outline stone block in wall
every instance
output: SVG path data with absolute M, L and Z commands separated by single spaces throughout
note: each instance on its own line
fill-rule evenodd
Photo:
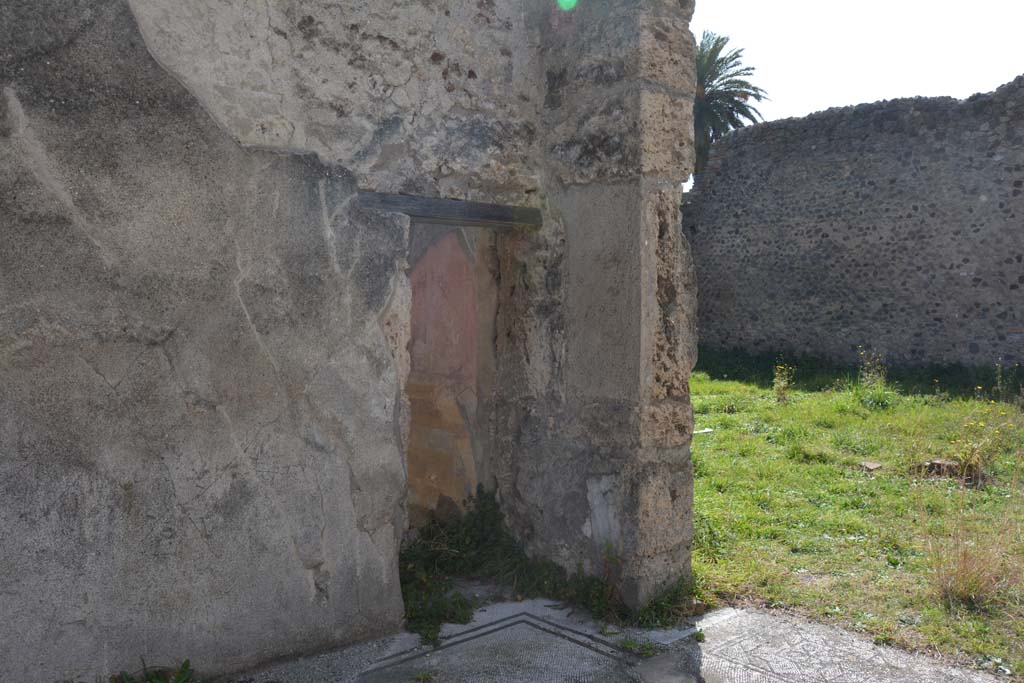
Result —
M 645 448 L 638 443 L 637 405 L 607 400 L 591 400 L 587 404 L 546 402 L 503 402 L 498 407 L 498 420 L 517 425 L 515 431 L 504 432 L 501 441 L 503 470 L 499 473 L 500 489 L 511 529 L 524 541 L 530 553 L 557 561 L 570 572 L 582 568 L 585 572 L 617 582 L 627 602 L 636 608 L 679 579 L 690 577 L 692 478 L 688 448 Z
M 689 403 L 688 383 L 691 370 L 696 361 L 697 315 L 697 283 L 689 244 L 678 228 L 680 218 L 679 199 L 681 192 L 677 184 L 645 180 L 641 228 L 644 243 L 642 272 L 644 297 L 642 301 L 644 365 L 642 380 L 644 397 L 651 402 L 672 400 Z
M 541 65 L 547 79 L 543 116 L 547 129 L 545 142 L 559 179 L 566 184 L 634 177 L 645 174 L 685 180 L 692 164 L 692 102 L 696 69 L 686 56 L 695 53 L 694 41 L 687 25 L 692 6 L 664 2 L 634 3 L 608 1 L 588 3 L 567 14 L 552 7 L 541 15 L 545 38 L 541 52 Z
M 549 6 L 541 20 L 546 23 L 547 37 L 541 50 L 546 86 L 544 101 L 545 117 L 556 122 L 561 116 L 571 116 L 571 110 L 581 100 L 591 96 L 606 97 L 622 85 L 641 82 L 652 84 L 676 96 L 693 98 L 696 65 L 686 56 L 695 54 L 695 42 L 688 25 L 692 7 L 682 9 L 678 3 L 652 2 L 642 4 L 603 2 L 581 3 L 574 12 L 566 13 Z
M 581 3 L 571 12 L 560 11 L 556 3 L 540 1 L 535 20 L 542 36 L 539 53 L 545 80 L 544 105 L 547 114 L 557 116 L 560 110 L 582 94 L 596 90 L 601 91 L 635 79 L 637 74 L 636 46 L 639 38 L 639 12 L 628 3 L 599 0 L 595 2 Z
M 661 458 L 664 454 L 658 449 L 688 448 L 691 441 L 693 429 L 693 412 L 687 391 L 685 395 L 673 399 L 647 403 L 641 407 L 640 430 L 640 442 L 646 448 L 655 449 L 641 454 L 643 458 Z M 669 457 L 676 457 L 670 453 Z
M 688 453 L 678 463 L 646 462 L 628 469 L 621 478 L 624 497 L 623 509 L 628 512 L 621 523 L 623 527 L 622 579 L 621 584 L 623 597 L 629 605 L 641 605 L 680 580 L 687 581 L 691 579 L 692 507 L 693 500 L 692 471 Z
M 691 110 L 696 78 L 696 62 L 689 57 L 696 54 L 695 40 L 689 28 L 689 22 L 692 9 L 692 2 L 687 10 L 680 11 L 678 3 L 651 3 L 639 17 L 638 77 L 647 82 L 655 84 L 678 96 L 689 96 Z
M 635 553 L 638 557 L 645 558 L 678 553 L 683 547 L 688 549 L 692 536 L 692 468 L 688 458 L 680 458 L 681 462 L 670 464 L 645 462 L 630 474 L 637 523 Z M 661 576 L 657 579 L 661 581 L 671 580 L 671 576 Z
M 552 205 L 564 218 L 566 236 L 565 257 L 562 279 L 564 290 L 566 357 L 564 375 L 566 395 L 571 398 L 596 397 L 635 401 L 639 399 L 641 324 L 640 312 L 641 280 L 641 242 L 635 229 L 641 209 L 641 194 L 637 182 L 613 185 L 594 185 L 570 187 L 552 197 Z
M 645 85 L 639 92 L 640 171 L 645 177 L 671 180 L 681 184 L 687 179 L 694 163 L 692 97 L 687 95 L 673 95 Z
M 548 164 L 557 179 L 565 185 L 621 180 L 637 177 L 641 171 L 641 140 L 638 86 L 626 84 L 609 93 L 594 92 L 580 98 L 551 125 L 544 138 L 548 156 Z
M 545 137 L 550 167 L 560 181 L 565 184 L 609 182 L 646 176 L 682 182 L 688 177 L 694 158 L 692 139 L 692 97 L 684 95 L 673 95 L 654 86 L 635 83 L 623 84 L 611 92 L 591 92 L 574 100 L 571 116 L 565 112 L 552 125 Z

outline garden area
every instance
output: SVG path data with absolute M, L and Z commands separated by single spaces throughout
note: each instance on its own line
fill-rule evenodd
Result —
M 952 368 L 889 372 L 881 360 L 862 351 L 860 367 L 845 368 L 809 360 L 791 362 L 704 350 L 690 384 L 697 432 L 694 438 L 695 518 L 694 564 L 699 598 L 711 604 L 755 604 L 786 609 L 870 635 L 876 642 L 940 654 L 958 662 L 1013 676 L 1024 675 L 1024 417 L 1020 367 L 996 367 L 986 371 Z
M 494 496 L 482 492 L 466 516 L 449 524 L 430 524 L 402 554 L 403 586 L 408 628 L 436 645 L 441 623 L 468 621 L 475 606 L 453 589 L 453 576 L 481 578 L 511 586 L 517 598 L 543 596 L 579 605 L 607 623 L 653 628 L 673 626 L 681 619 L 715 607 L 751 605 L 782 609 L 865 634 L 875 642 L 938 655 L 951 661 L 1024 680 L 1024 368 L 999 366 L 986 370 L 953 367 L 890 371 L 879 358 L 862 352 L 859 367 L 845 367 L 808 359 L 793 361 L 703 350 L 690 382 L 696 427 L 693 444 L 695 537 L 693 545 L 694 585 L 680 583 L 638 613 L 625 609 L 612 585 L 598 577 L 569 575 L 549 561 L 527 558 L 504 525 Z

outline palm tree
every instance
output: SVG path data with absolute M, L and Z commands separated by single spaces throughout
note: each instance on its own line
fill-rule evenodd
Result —
M 707 163 L 711 144 L 729 131 L 763 119 L 759 111 L 751 104 L 751 100 L 759 102 L 766 99 L 767 93 L 745 79 L 754 73 L 755 68 L 742 65 L 743 49 L 735 49 L 725 52 L 729 37 L 705 31 L 702 36 L 697 55 L 697 84 L 694 105 L 696 164 L 695 173 L 700 173 Z

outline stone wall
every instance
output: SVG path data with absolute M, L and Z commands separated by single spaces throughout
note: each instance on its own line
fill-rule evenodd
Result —
M 498 482 L 514 528 L 534 552 L 618 581 L 626 601 L 637 605 L 689 571 L 692 485 L 689 447 L 692 425 L 687 381 L 695 356 L 696 305 L 691 263 L 677 229 L 680 185 L 692 163 L 692 110 L 694 42 L 687 25 L 694 6 L 689 2 L 613 0 L 580 4 L 573 14 L 550 9 L 538 13 L 541 81 L 544 86 L 540 145 L 545 153 L 545 233 L 531 239 L 505 239 L 500 246 L 497 437 L 501 463 Z
M 396 559 L 407 516 L 411 289 L 408 269 L 421 245 L 407 216 L 361 209 L 360 189 L 539 207 L 545 223 L 538 231 L 503 229 L 481 244 L 494 291 L 476 302 L 484 365 L 478 364 L 474 466 L 479 481 L 496 489 L 511 524 L 531 552 L 616 580 L 634 605 L 689 570 L 691 417 L 686 383 L 693 356 L 693 277 L 677 231 L 678 182 L 688 174 L 692 155 L 685 109 L 692 92 L 690 4 L 676 0 L 594 0 L 567 14 L 545 0 L 458 0 L 454 2 L 247 0 L 17 0 L 0 5 L 0 404 L 0 661 L 18 682 L 91 679 L 146 662 L 191 658 L 205 672 L 225 671 L 397 630 L 403 618 Z
M 901 100 L 826 111 L 806 118 L 772 122 L 737 131 L 713 147 L 712 160 L 684 205 L 684 232 L 696 252 L 702 344 L 758 351 L 821 355 L 847 360 L 855 358 L 857 344 L 880 351 L 894 362 L 909 364 L 960 362 L 973 365 L 1024 359 L 1024 76 L 992 93 L 961 101 L 946 98 Z

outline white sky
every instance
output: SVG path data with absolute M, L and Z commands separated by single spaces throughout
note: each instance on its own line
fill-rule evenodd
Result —
M 771 100 L 757 105 L 767 120 L 804 115 L 827 108 L 902 97 L 947 95 L 962 98 L 990 91 L 1024 73 L 1024 0 L 772 0 L 698 0 L 691 27 L 698 41 L 704 29 L 730 37 L 730 47 L 744 47 L 744 63 L 758 68 L 752 81 L 767 91 Z

